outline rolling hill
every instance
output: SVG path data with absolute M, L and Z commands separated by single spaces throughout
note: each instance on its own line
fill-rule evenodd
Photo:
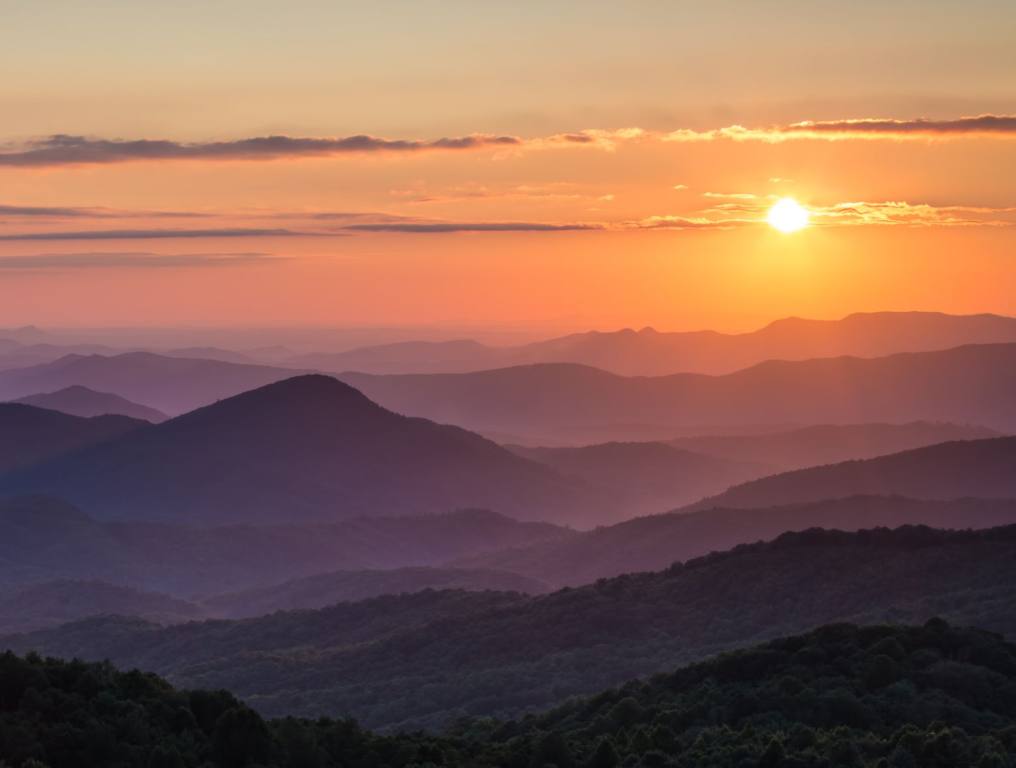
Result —
M 113 415 L 84 418 L 24 404 L 0 403 L 0 474 L 24 468 L 82 448 L 117 438 L 147 425 L 145 422 L 122 416 Z
M 194 604 L 162 594 L 147 592 L 97 581 L 73 581 L 63 580 L 30 585 L 15 589 L 0 589 L 0 631 L 7 633 L 31 631 L 54 626 L 98 615 L 119 615 L 134 616 L 161 623 L 172 623 L 207 617 L 206 612 Z
M 1016 430 L 1016 344 L 964 346 L 944 351 L 899 354 L 875 359 L 844 357 L 791 362 L 771 361 L 724 376 L 689 374 L 660 377 L 622 377 L 593 368 L 568 364 L 525 366 L 466 374 L 376 376 L 350 373 L 339 377 L 383 406 L 399 412 L 456 424 L 481 433 L 500 433 L 526 437 L 528 445 L 543 440 L 589 443 L 620 439 L 647 439 L 611 435 L 631 435 L 637 426 L 655 437 L 744 431 L 746 425 L 784 425 L 894 423 L 928 420 L 980 425 L 1003 432 Z
M 1001 436 L 994 431 L 981 427 L 938 422 L 919 421 L 902 424 L 871 424 L 817 425 L 791 430 L 749 435 L 714 435 L 677 438 L 668 443 L 676 447 L 733 461 L 756 462 L 787 470 L 873 457 L 949 441 L 978 439 Z
M 302 525 L 199 527 L 154 523 L 100 522 L 62 501 L 40 497 L 0 501 L 0 588 L 64 580 L 108 582 L 188 598 L 272 586 L 281 582 L 336 570 L 371 570 L 429 566 L 507 546 L 521 546 L 552 538 L 576 535 L 569 530 L 542 523 L 522 523 L 491 512 L 471 510 L 421 517 L 355 519 L 327 525 Z
M 20 398 L 15 402 L 53 410 L 81 417 L 92 417 L 112 414 L 124 416 L 157 424 L 169 418 L 160 411 L 133 402 L 114 394 L 96 391 L 80 385 L 75 385 L 53 392 L 36 394 Z
M 623 576 L 534 598 L 501 593 L 427 592 L 239 621 L 199 622 L 162 628 L 133 619 L 94 619 L 0 640 L 0 648 L 103 660 L 165 674 L 180 685 L 230 689 L 264 713 L 354 716 L 370 725 L 402 728 L 437 727 L 463 715 L 509 717 L 731 649 L 838 621 L 919 623 L 935 616 L 1004 633 L 1016 632 L 1016 526 L 971 532 L 944 532 L 926 528 L 879 529 L 854 533 L 815 530 L 784 534 L 770 543 L 750 545 L 673 566 L 665 571 Z M 437 603 L 448 608 L 435 616 Z
M 616 511 L 589 488 L 459 428 L 401 416 L 377 406 L 351 387 L 325 376 L 301 376 L 250 391 L 95 448 L 0 480 L 0 493 L 48 493 L 84 507 L 98 517 L 199 523 L 329 521 L 355 517 L 429 514 L 461 508 L 488 508 L 519 518 L 594 525 Z
M 201 605 L 208 615 L 225 618 L 240 618 L 260 616 L 284 610 L 323 608 L 337 603 L 359 601 L 384 595 L 396 595 L 431 590 L 454 589 L 472 591 L 492 591 L 537 594 L 548 591 L 547 585 L 534 579 L 504 571 L 457 568 L 407 567 L 383 570 L 338 571 L 318 574 L 271 586 L 214 596 L 201 601 Z
M 770 476 L 732 487 L 723 493 L 688 506 L 686 512 L 716 507 L 765 507 L 860 495 L 901 495 L 919 499 L 954 499 L 964 497 L 989 498 L 1016 498 L 1016 438 L 1008 437 L 943 443 L 875 458 L 802 469 Z
M 574 448 L 530 448 L 510 445 L 506 447 L 516 454 L 548 466 L 565 476 L 573 477 L 615 498 L 627 517 L 656 513 L 692 502 L 746 480 L 769 474 L 774 470 L 762 464 L 718 458 L 659 443 L 619 443 L 615 442 Z
M 452 564 L 463 567 L 505 570 L 533 577 L 554 586 L 577 586 L 626 573 L 665 569 L 676 561 L 682 561 L 762 540 L 772 539 L 784 532 L 820 528 L 852 531 L 882 527 L 894 528 L 905 525 L 924 525 L 945 529 L 979 529 L 1016 524 L 1016 499 L 961 499 L 946 501 L 917 500 L 898 496 L 855 496 L 782 506 L 753 509 L 710 508 L 699 512 L 677 512 L 641 517 L 567 537 L 462 558 Z

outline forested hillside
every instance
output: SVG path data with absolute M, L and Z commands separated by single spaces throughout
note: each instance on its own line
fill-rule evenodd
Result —
M 960 623 L 1007 633 L 1016 632 L 1016 526 L 973 532 L 943 532 L 919 527 L 849 533 L 816 530 L 785 534 L 771 543 L 747 545 L 658 572 L 623 576 L 539 597 L 497 593 L 428 592 L 246 620 L 193 623 L 163 628 L 135 620 L 94 619 L 32 634 L 0 638 L 0 647 L 97 660 L 166 674 L 177 685 L 230 689 L 267 715 L 352 715 L 372 727 L 441 727 L 463 715 L 513 716 L 726 650 L 840 621 L 915 623 L 939 615 Z
M 196 768 L 204 765 L 219 768 L 382 768 L 547 768 L 702 768 L 779 768 L 879 768 L 905 766 L 1007 768 L 1016 749 L 1016 648 L 992 633 L 951 627 L 938 618 L 920 627 L 833 625 L 717 658 L 571 702 L 551 712 L 517 721 L 464 720 L 444 735 L 402 734 L 384 736 L 366 732 L 350 720 L 288 718 L 268 721 L 224 691 L 178 691 L 154 675 L 117 671 L 111 666 L 0 654 L 0 754 L 16 768 L 114 768 Z

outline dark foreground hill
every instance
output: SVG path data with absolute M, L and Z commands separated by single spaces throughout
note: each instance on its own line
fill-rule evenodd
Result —
M 167 416 L 160 411 L 131 401 L 118 395 L 96 391 L 80 385 L 74 385 L 53 392 L 41 393 L 19 398 L 16 402 L 83 417 L 89 417 L 113 414 L 156 423 L 166 420 Z
M 455 562 L 457 566 L 512 571 L 557 586 L 578 586 L 625 573 L 664 569 L 676 561 L 683 561 L 740 545 L 774 538 L 785 532 L 821 528 L 851 531 L 881 527 L 894 528 L 905 525 L 923 525 L 946 529 L 977 529 L 1016 524 L 1016 499 L 959 499 L 947 501 L 916 500 L 899 496 L 857 496 L 757 509 L 710 508 L 699 512 L 679 512 L 641 517 L 567 537 L 467 557 Z
M 163 628 L 134 620 L 99 619 L 0 640 L 0 647 L 93 659 L 160 672 L 182 685 L 229 689 L 268 714 L 352 715 L 374 726 L 440 726 L 462 715 L 512 716 L 714 654 L 835 621 L 922 622 L 935 615 L 1009 634 L 1016 632 L 1016 526 L 975 532 L 943 532 L 920 527 L 853 533 L 814 531 L 785 534 L 769 544 L 748 545 L 658 572 L 619 577 L 540 597 L 456 592 L 423 593 L 241 621 L 194 623 Z M 349 633 L 381 622 L 388 630 L 355 639 Z M 428 619 L 435 603 L 452 606 L 439 618 Z
M 64 498 L 103 518 L 142 519 L 193 523 L 331 521 L 355 517 L 432 514 L 460 508 L 487 508 L 519 518 L 594 524 L 619 511 L 582 483 L 563 477 L 550 468 L 522 458 L 471 432 L 421 419 L 401 416 L 377 405 L 352 388 L 328 376 L 299 376 L 232 397 L 125 437 L 0 480 L 0 494 L 42 493 Z
M 520 721 L 465 721 L 446 735 L 402 734 L 383 736 L 365 731 L 349 720 L 265 720 L 226 692 L 178 691 L 154 675 L 118 672 L 110 665 L 0 655 L 0 752 L 16 766 L 37 759 L 52 768 L 186 766 L 308 768 L 343 766 L 350 768 L 528 768 L 535 766 L 607 768 L 742 768 L 746 766 L 801 768 L 919 766 L 1007 768 L 1016 752 L 1016 648 L 992 633 L 954 628 L 937 618 L 920 627 L 831 625 L 662 674 L 644 682 L 637 681 Z
M 1016 437 L 943 443 L 870 459 L 808 468 L 770 476 L 738 485 L 716 496 L 704 499 L 685 509 L 692 511 L 716 507 L 755 508 L 806 502 L 857 495 L 901 495 L 921 499 L 952 499 L 964 497 L 991 498 L 1016 498 Z
M 327 525 L 304 525 L 197 527 L 156 523 L 100 522 L 62 501 L 41 497 L 0 501 L 0 588 L 59 580 L 104 581 L 188 598 L 263 587 L 340 568 L 349 570 L 382 569 L 433 565 L 506 546 L 520 546 L 575 533 L 546 523 L 524 523 L 487 511 L 471 510 L 421 517 L 355 519 Z
M 687 374 L 652 377 L 622 377 L 595 368 L 571 364 L 543 364 L 461 374 L 403 375 L 378 376 L 350 373 L 340 377 L 386 408 L 486 433 L 524 436 L 528 445 L 541 438 L 563 442 L 603 442 L 613 439 L 664 439 L 680 435 L 743 432 L 750 426 L 779 425 L 891 423 L 928 420 L 980 425 L 1005 433 L 1016 432 L 1016 343 L 959 347 L 943 351 L 899 354 L 878 358 L 837 357 L 791 362 L 773 360 L 722 376 Z M 618 433 L 631 435 L 637 427 L 657 437 L 606 437 Z
M 124 416 L 111 415 L 85 418 L 29 405 L 12 403 L 0 403 L 0 475 L 15 470 L 22 469 L 58 456 L 119 437 L 147 424 Z

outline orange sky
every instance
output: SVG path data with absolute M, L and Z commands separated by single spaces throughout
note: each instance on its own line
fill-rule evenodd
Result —
M 111 2 L 86 15 L 78 4 L 17 5 L 6 19 L 0 69 L 19 74 L 0 83 L 0 324 L 97 325 L 379 324 L 482 325 L 556 329 L 627 326 L 749 328 L 783 315 L 832 317 L 863 310 L 915 309 L 1016 314 L 1016 131 L 1016 9 L 997 2 L 839 6 L 789 1 L 767 4 L 719 3 L 693 10 L 683 3 L 572 3 L 523 5 L 511 15 L 465 3 L 380 3 L 370 9 L 306 2 L 280 16 L 270 3 L 181 4 L 151 21 L 132 4 Z M 786 236 L 761 223 L 774 199 L 792 195 L 812 211 L 812 227 Z

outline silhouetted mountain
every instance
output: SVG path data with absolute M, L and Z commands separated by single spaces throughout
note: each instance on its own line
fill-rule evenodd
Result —
M 30 405 L 11 403 L 0 403 L 0 474 L 27 467 L 87 446 L 98 444 L 121 436 L 148 425 L 144 422 L 123 416 L 103 416 L 84 418 Z
M 9 400 L 79 384 L 98 391 L 112 393 L 171 415 L 182 413 L 253 388 L 294 376 L 294 370 L 258 365 L 246 365 L 217 361 L 164 356 L 145 352 L 131 352 L 112 356 L 90 355 L 68 355 L 52 362 L 27 368 L 0 371 L 0 398 Z
M 795 360 L 840 356 L 878 357 L 896 353 L 939 350 L 967 344 L 1016 343 L 1016 318 L 985 314 L 961 316 L 922 312 L 852 314 L 840 320 L 828 321 L 787 318 L 750 333 L 726 334 L 713 331 L 659 332 L 651 328 L 579 333 L 520 346 L 494 347 L 467 340 L 444 342 L 405 342 L 356 349 L 342 353 L 297 356 L 286 362 L 292 365 L 341 373 L 349 371 L 379 374 L 410 373 L 463 373 L 503 367 L 549 363 L 573 363 L 595 367 L 624 376 L 659 376 L 680 373 L 726 374 L 770 359 Z
M 624 576 L 539 597 L 458 592 L 424 593 L 231 622 L 205 622 L 159 628 L 132 620 L 96 619 L 0 640 L 0 647 L 111 661 L 158 672 L 183 685 L 230 689 L 266 713 L 352 715 L 377 726 L 436 726 L 463 715 L 510 716 L 730 649 L 835 621 L 920 623 L 935 615 L 1001 632 L 1016 632 L 1016 526 L 973 532 L 943 532 L 920 527 L 848 533 L 815 530 L 784 534 L 771 543 L 743 546 L 655 573 Z M 432 605 L 457 597 L 463 602 L 435 620 Z M 363 626 L 373 629 L 354 639 Z
M 388 594 L 396 595 L 431 590 L 457 589 L 471 591 L 493 591 L 538 594 L 548 591 L 547 585 L 537 580 L 504 571 L 456 568 L 410 567 L 385 570 L 340 571 L 318 574 L 267 587 L 213 596 L 202 601 L 201 606 L 211 615 L 227 618 L 239 618 L 259 616 L 285 610 L 321 608 L 338 603 L 364 600 Z
M 315 766 L 441 766 L 451 768 L 587 767 L 786 768 L 918 766 L 1008 766 L 1014 747 L 1016 648 L 998 635 L 973 629 L 957 629 L 936 617 L 921 627 L 828 625 L 803 635 L 780 639 L 606 691 L 518 721 L 465 721 L 444 735 L 417 732 L 382 735 L 364 731 L 353 721 L 284 719 L 266 722 L 226 691 L 177 691 L 158 676 L 116 672 L 110 665 L 0 655 L 6 705 L 0 713 L 7 759 L 24 766 L 41 757 L 53 768 L 78 768 L 86 756 L 90 765 L 209 766 L 270 765 L 288 768 Z
M 554 586 L 578 586 L 625 573 L 663 569 L 677 562 L 757 541 L 771 539 L 787 531 L 803 531 L 814 527 L 851 531 L 881 527 L 894 528 L 905 525 L 923 525 L 946 529 L 977 529 L 1016 524 L 1016 499 L 960 499 L 949 501 L 918 500 L 896 496 L 857 496 L 784 506 L 753 509 L 712 508 L 699 512 L 679 512 L 646 516 L 564 538 L 467 557 L 454 561 L 455 566 L 510 571 L 535 578 Z
M 747 482 L 687 507 L 686 511 L 723 507 L 763 507 L 861 495 L 901 495 L 919 499 L 994 498 L 1016 498 L 1016 437 L 943 443 L 865 460 L 853 461 L 792 471 Z
M 272 586 L 283 581 L 339 569 L 351 570 L 378 569 L 431 565 L 508 546 L 519 546 L 575 533 L 543 523 L 522 523 L 487 511 L 471 510 L 422 517 L 357 519 L 326 525 L 231 526 L 212 529 L 163 524 L 98 522 L 66 503 L 41 497 L 0 501 L 0 584 L 5 587 L 58 580 L 99 580 L 188 597 Z
M 132 402 L 115 394 L 99 392 L 77 384 L 54 392 L 36 394 L 20 398 L 15 402 L 53 410 L 82 417 L 90 417 L 111 414 L 121 415 L 154 423 L 158 423 L 167 419 L 166 415 L 155 409 Z
M 745 435 L 714 435 L 676 438 L 669 443 L 675 447 L 736 461 L 764 463 L 776 469 L 787 470 L 873 457 L 949 441 L 979 439 L 1000 436 L 997 432 L 981 427 L 938 422 L 912 422 L 904 424 L 819 425 L 786 431 Z
M 0 492 L 51 494 L 88 508 L 96 516 L 200 523 L 324 521 L 363 516 L 420 515 L 467 507 L 489 508 L 520 518 L 594 523 L 605 519 L 608 509 L 592 490 L 463 429 L 397 415 L 378 406 L 350 387 L 326 376 L 303 376 L 263 387 L 181 416 L 124 438 L 0 481 Z
M 165 624 L 206 617 L 204 611 L 194 604 L 164 595 L 96 581 L 71 581 L 63 580 L 26 586 L 12 590 L 0 590 L 0 631 L 8 633 L 30 631 L 59 625 L 93 616 L 106 615 L 134 616 Z
M 564 475 L 578 478 L 612 498 L 628 517 L 659 512 L 692 502 L 725 489 L 734 484 L 771 473 L 772 469 L 761 464 L 727 460 L 680 449 L 661 443 L 619 443 L 615 442 L 575 448 L 528 448 L 521 446 L 505 446 L 512 452 L 551 467 Z
M 878 359 L 836 358 L 791 362 L 770 361 L 723 377 L 688 374 L 651 378 L 624 378 L 593 368 L 563 364 L 528 366 L 465 374 L 382 376 L 343 374 L 343 379 L 386 408 L 480 431 L 599 442 L 609 438 L 585 439 L 645 424 L 657 433 L 686 434 L 693 428 L 700 434 L 731 425 L 896 423 L 929 420 L 981 425 L 1004 432 L 1016 428 L 1016 344 L 961 347 L 945 351 L 895 355 Z

